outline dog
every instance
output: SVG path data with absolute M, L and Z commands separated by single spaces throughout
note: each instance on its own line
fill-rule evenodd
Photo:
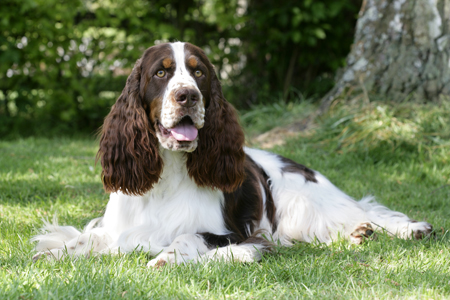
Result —
M 133 251 L 137 249 L 149 252 L 154 258 L 149 261 L 148 266 L 159 267 L 164 265 L 213 260 L 249 262 L 258 261 L 264 253 L 272 249 L 272 241 L 289 247 L 293 240 L 308 242 L 317 241 L 327 244 L 341 236 L 358 245 L 379 229 L 401 238 L 420 238 L 433 232 L 430 223 L 413 221 L 402 213 L 393 211 L 375 202 L 373 197 L 365 197 L 359 201 L 354 200 L 336 187 L 323 175 L 289 159 L 265 151 L 244 147 L 245 139 L 235 110 L 225 99 L 213 66 L 201 49 L 189 43 L 176 42 L 158 45 L 148 48 L 137 62 L 127 80 L 126 85 L 107 117 L 101 130 L 100 145 L 97 157 L 102 164 L 102 180 L 106 191 L 111 193 L 104 216 L 91 221 L 82 232 L 73 227 L 46 222 L 41 235 L 35 236 L 37 254 L 33 258 L 61 259 L 66 255 L 75 256 Z

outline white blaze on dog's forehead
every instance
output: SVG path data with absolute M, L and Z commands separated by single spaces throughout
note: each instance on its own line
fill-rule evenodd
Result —
M 174 56 L 176 64 L 176 76 L 178 72 L 181 76 L 183 73 L 187 73 L 187 70 L 185 64 L 185 56 L 184 49 L 185 43 L 179 42 L 175 42 L 177 43 L 172 43 L 170 44 L 174 53 Z
M 169 86 L 189 87 L 188 86 L 197 88 L 197 85 L 194 79 L 189 72 L 186 67 L 185 60 L 185 43 L 179 42 L 170 44 L 174 53 L 175 62 L 176 68 L 173 78 L 169 81 Z

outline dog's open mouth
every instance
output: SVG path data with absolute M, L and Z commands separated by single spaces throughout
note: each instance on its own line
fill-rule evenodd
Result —
M 179 123 L 174 127 L 169 129 L 165 128 L 162 124 L 158 122 L 159 127 L 162 135 L 166 136 L 167 137 L 171 136 L 173 137 L 178 141 L 194 141 L 196 138 L 198 134 L 198 130 L 195 126 L 192 120 L 189 116 L 185 116 L 185 117 L 181 119 Z

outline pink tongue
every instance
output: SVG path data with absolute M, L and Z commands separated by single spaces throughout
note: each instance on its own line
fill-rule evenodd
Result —
M 181 141 L 193 141 L 197 137 L 198 131 L 198 130 L 194 125 L 190 124 L 180 124 L 175 127 L 171 129 L 171 134 L 176 140 Z

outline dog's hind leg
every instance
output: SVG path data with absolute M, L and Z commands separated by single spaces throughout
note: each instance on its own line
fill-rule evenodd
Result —
M 373 229 L 380 231 L 384 230 L 389 234 L 394 235 L 400 238 L 407 239 L 412 237 L 416 239 L 420 239 L 432 233 L 433 229 L 432 225 L 426 222 L 419 222 L 411 219 L 402 213 L 390 210 L 384 206 L 375 202 L 373 197 L 366 197 L 359 201 L 360 206 L 364 209 Z

